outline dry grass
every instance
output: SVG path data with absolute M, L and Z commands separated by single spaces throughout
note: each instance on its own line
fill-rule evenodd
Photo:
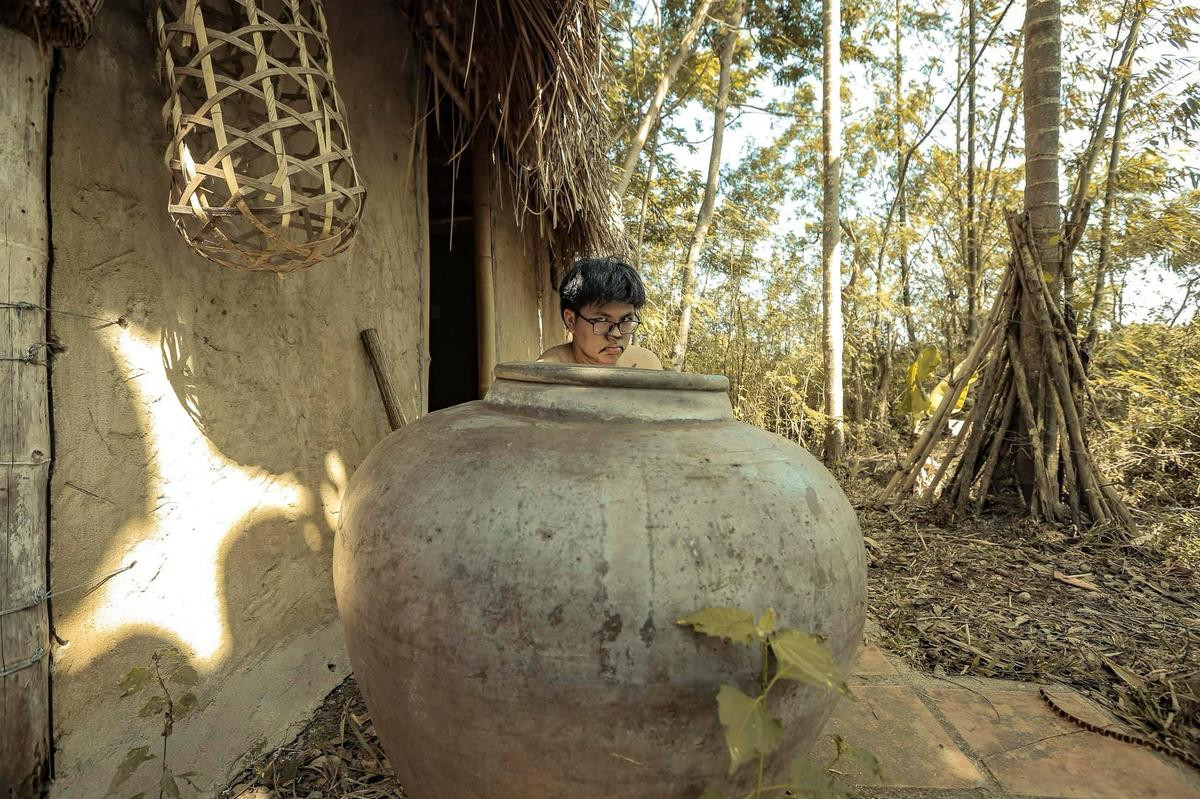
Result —
M 397 782 L 374 731 L 374 727 L 354 680 L 351 676 L 329 695 L 308 724 L 295 740 L 273 752 L 264 755 L 235 778 L 219 795 L 221 799 L 402 799 L 406 796 Z
M 429 92 L 431 113 L 438 114 L 441 102 L 453 102 L 470 127 L 452 133 L 461 155 L 476 135 L 493 136 L 499 163 L 508 170 L 516 209 L 525 223 L 532 216 L 561 259 L 582 253 L 624 254 L 622 241 L 613 228 L 614 213 L 610 198 L 613 173 L 606 154 L 610 131 L 602 84 L 607 75 L 599 5 L 591 0 L 506 0 L 502 2 L 423 2 L 399 0 L 416 30 L 435 91 Z
M 1112 543 L 1095 534 L 1072 535 L 1065 528 L 994 516 L 947 527 L 939 511 L 920 507 L 881 509 L 863 508 L 860 512 L 865 534 L 870 537 L 870 609 L 885 631 L 883 645 L 923 670 L 952 675 L 968 675 L 1071 685 L 1100 703 L 1139 734 L 1200 757 L 1200 579 L 1179 557 L 1153 545 L 1151 536 L 1138 545 Z M 1069 584 L 1072 579 L 1094 586 L 1096 591 Z

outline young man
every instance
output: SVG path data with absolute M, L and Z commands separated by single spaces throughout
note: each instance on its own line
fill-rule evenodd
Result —
M 639 313 L 645 304 L 645 289 L 640 277 L 632 267 L 622 261 L 610 259 L 583 259 L 574 263 L 562 281 L 560 289 L 560 311 L 562 319 L 571 336 L 571 342 L 553 347 L 541 355 L 540 362 L 653 369 L 662 369 L 661 362 L 652 352 L 631 343 L 632 333 L 640 323 Z

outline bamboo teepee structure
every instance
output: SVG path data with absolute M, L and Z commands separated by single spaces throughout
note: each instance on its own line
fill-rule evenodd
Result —
M 1005 215 L 1014 250 L 990 312 L 970 352 L 949 378 L 949 388 L 927 426 L 878 498 L 883 503 L 911 494 L 926 463 L 948 432 L 947 421 L 973 375 L 980 374 L 977 398 L 921 496 L 926 503 L 940 497 L 956 515 L 979 512 L 997 485 L 996 477 L 1002 462 L 1015 468 L 1019 453 L 1032 469 L 1032 480 L 1014 480 L 1021 501 L 1035 518 L 1085 527 L 1106 526 L 1128 533 L 1135 525 L 1122 499 L 1101 477 L 1087 442 L 1087 404 L 1093 401 L 1087 386 L 1087 372 L 1072 329 L 1045 279 L 1046 272 L 1031 242 L 1028 215 L 1009 212 Z M 1021 347 L 1021 333 L 1039 335 L 1045 359 L 1035 385 Z M 1035 330 L 1022 330 L 1022 306 L 1027 302 L 1031 311 Z

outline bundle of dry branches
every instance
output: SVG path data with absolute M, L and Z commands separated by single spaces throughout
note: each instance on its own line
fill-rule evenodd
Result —
M 1025 445 L 1033 473 L 1030 491 L 1020 497 L 1035 518 L 1084 526 L 1110 525 L 1128 532 L 1135 526 L 1126 506 L 1110 485 L 1103 483 L 1087 444 L 1085 399 L 1089 399 L 1086 371 L 1073 333 L 1046 281 L 1044 269 L 1031 243 L 1027 216 L 1008 211 L 1006 218 L 1013 245 L 1013 254 L 990 313 L 971 351 L 949 378 L 950 387 L 925 430 L 879 497 L 882 502 L 908 494 L 948 429 L 946 423 L 973 374 L 981 373 L 976 400 L 923 494 L 926 503 L 940 495 L 957 513 L 978 512 L 988 497 L 1002 456 L 1011 456 Z M 1021 334 L 1038 336 L 1045 362 L 1031 370 L 1021 347 Z M 953 464 L 952 475 L 939 495 L 937 490 Z
M 454 103 L 468 127 L 453 134 L 460 155 L 476 135 L 492 136 L 497 163 L 507 167 L 518 221 L 534 214 L 542 231 L 550 236 L 560 259 L 583 253 L 625 254 L 623 242 L 614 230 L 611 191 L 613 175 L 607 152 L 610 131 L 601 84 L 604 75 L 603 36 L 597 4 L 590 1 L 508 0 L 504 2 L 420 2 L 408 0 L 403 5 L 421 41 L 424 60 L 437 89 L 429 94 L 433 113 L 444 96 Z

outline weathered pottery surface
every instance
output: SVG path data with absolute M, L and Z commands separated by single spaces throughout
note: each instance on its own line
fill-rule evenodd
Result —
M 717 717 L 715 696 L 722 680 L 754 691 L 758 652 L 700 636 L 672 622 L 704 606 L 731 605 L 758 612 L 773 606 L 786 626 L 824 634 L 844 668 L 859 645 L 865 610 L 865 558 L 855 513 L 832 477 L 803 447 L 733 420 L 725 377 L 544 364 L 502 364 L 487 399 L 431 414 L 380 442 L 349 483 L 335 553 L 335 586 L 352 664 L 390 759 L 411 799 L 587 799 L 692 797 L 723 780 L 728 761 Z M 770 707 L 790 731 L 771 771 L 808 749 L 832 708 L 832 694 L 805 686 L 781 694 Z

